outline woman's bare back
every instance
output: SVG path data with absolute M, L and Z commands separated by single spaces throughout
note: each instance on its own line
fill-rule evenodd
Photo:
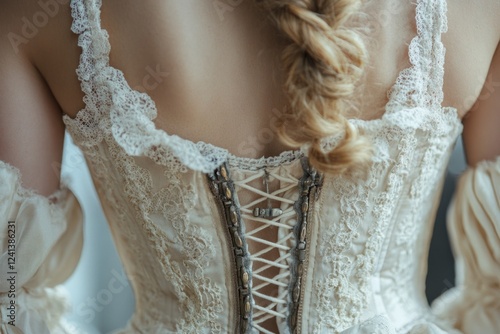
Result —
M 285 42 L 278 31 L 250 1 L 159 1 L 105 0 L 102 9 L 102 26 L 110 33 L 111 65 L 123 71 L 130 86 L 151 96 L 156 104 L 159 113 L 155 121 L 157 127 L 193 141 L 204 141 L 227 149 L 234 155 L 253 158 L 276 155 L 289 148 L 279 142 L 273 124 L 287 103 L 282 88 L 284 76 L 281 71 L 279 57 Z M 0 120 L 23 127 L 27 120 L 34 120 L 40 129 L 24 132 L 27 154 L 18 154 L 20 135 L 16 126 L 6 129 L 0 142 L 0 160 L 12 161 L 21 168 L 29 186 L 47 195 L 57 186 L 57 177 L 41 178 L 60 157 L 62 133 L 61 111 L 74 118 L 83 107 L 83 95 L 75 72 L 81 51 L 77 44 L 77 36 L 70 32 L 71 19 L 69 5 L 53 0 L 34 2 L 9 0 L 0 5 L 2 30 L 10 31 L 1 43 L 0 80 Z M 494 112 L 487 116 L 470 116 L 466 133 L 477 148 L 470 151 L 471 161 L 484 159 L 500 154 L 498 132 L 494 126 L 500 119 L 500 112 L 492 106 L 500 97 L 498 90 L 500 80 L 498 42 L 500 38 L 499 1 L 483 1 L 480 8 L 466 1 L 449 3 L 449 33 L 442 38 L 448 51 L 445 68 L 444 105 L 456 107 L 462 119 L 478 99 L 486 101 L 481 110 Z M 414 4 L 388 0 L 370 2 L 367 6 L 366 36 L 370 55 L 364 80 L 360 86 L 356 100 L 359 104 L 360 118 L 371 119 L 382 117 L 387 99 L 387 93 L 401 70 L 408 66 L 408 44 L 415 35 Z M 29 152 L 43 151 L 37 160 Z M 42 173 L 33 160 L 46 167 Z M 9 115 L 5 110 L 16 110 L 15 116 Z M 9 143 L 17 143 L 14 149 L 8 149 Z M 497 65 L 491 66 L 493 57 Z
M 160 1 L 105 0 L 102 7 L 102 25 L 110 34 L 111 52 L 110 61 L 112 66 L 122 70 L 131 87 L 149 94 L 158 107 L 157 127 L 194 141 L 204 141 L 227 149 L 236 156 L 255 157 L 276 155 L 287 149 L 269 130 L 274 130 L 273 123 L 287 103 L 282 89 L 284 77 L 279 65 L 279 55 L 285 44 L 281 35 L 260 10 L 256 9 L 252 1 Z M 75 72 L 81 51 L 77 44 L 77 36 L 70 31 L 71 20 L 69 4 L 60 4 L 55 0 L 35 2 L 10 0 L 2 3 L 1 22 L 22 39 L 3 38 L 1 49 L 3 62 L 12 62 L 13 66 L 2 66 L 2 76 L 14 76 L 21 69 L 31 66 L 44 82 L 49 103 L 73 118 L 83 106 L 83 95 Z M 498 91 L 499 79 L 487 74 L 500 38 L 500 2 L 496 0 L 483 0 L 480 6 L 467 1 L 455 1 L 448 4 L 448 33 L 444 34 L 443 39 L 447 52 L 445 68 L 444 105 L 456 107 L 461 118 L 467 113 L 480 95 L 484 82 L 486 91 Z M 407 46 L 415 34 L 414 4 L 392 0 L 372 1 L 367 6 L 369 31 L 367 36 L 370 58 L 367 65 L 365 78 L 360 94 L 360 118 L 369 119 L 381 117 L 387 100 L 387 92 L 394 82 L 400 70 L 408 66 Z M 40 3 L 52 3 L 54 15 L 43 25 L 37 26 L 36 15 L 47 10 Z M 27 24 L 32 24 L 37 32 L 31 36 L 23 36 L 23 30 Z M 497 112 L 490 115 L 490 122 L 475 122 L 489 124 L 500 118 Z M 483 155 L 493 155 L 494 148 L 486 150 Z M 24 90 L 20 83 L 17 89 Z M 471 128 L 470 133 L 479 132 Z

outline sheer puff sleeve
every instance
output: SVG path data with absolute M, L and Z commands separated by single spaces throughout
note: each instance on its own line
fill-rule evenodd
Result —
M 494 161 L 483 161 L 474 168 L 469 168 L 459 179 L 457 190 L 448 211 L 448 217 L 447 224 L 456 261 L 456 287 L 447 292 L 433 304 L 434 311 L 442 318 L 446 319 L 451 325 L 465 333 L 500 333 L 500 156 Z
M 69 306 L 64 290 L 58 285 L 66 280 L 74 270 L 79 260 L 83 243 L 83 215 L 77 199 L 67 187 L 63 186 L 49 197 L 42 196 L 22 187 L 20 173 L 15 167 L 0 161 L 0 313 L 1 319 L 0 334 L 17 334 L 21 333 L 56 334 L 76 333 L 76 329 L 66 323 L 62 316 L 68 310 Z

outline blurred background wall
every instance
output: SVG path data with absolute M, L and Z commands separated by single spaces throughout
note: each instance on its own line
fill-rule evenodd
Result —
M 103 334 L 124 326 L 127 322 L 134 310 L 134 297 L 117 254 L 86 165 L 81 152 L 72 142 L 70 137 L 66 135 L 63 165 L 63 174 L 68 176 L 71 187 L 80 201 L 85 214 L 85 237 L 84 248 L 80 263 L 72 276 L 65 285 L 70 292 L 73 305 L 73 311 L 70 318 L 79 327 L 92 334 Z M 459 141 L 456 147 L 449 165 L 444 187 L 441 205 L 438 212 L 429 257 L 429 272 L 427 282 L 427 295 L 430 302 L 443 292 L 453 286 L 454 278 L 454 265 L 446 231 L 445 218 L 447 208 L 455 187 L 455 183 L 458 176 L 465 168 L 465 161 L 461 141 Z

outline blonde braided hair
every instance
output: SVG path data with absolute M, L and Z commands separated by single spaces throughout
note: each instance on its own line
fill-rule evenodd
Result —
M 304 144 L 309 145 L 309 162 L 317 169 L 328 173 L 337 174 L 366 165 L 372 154 L 371 145 L 349 122 L 345 115 L 349 100 L 355 90 L 356 84 L 362 76 L 366 57 L 366 50 L 362 40 L 355 30 L 346 27 L 346 23 L 359 9 L 361 0 L 254 0 L 268 12 L 278 28 L 289 41 L 282 54 L 282 60 L 285 77 L 284 88 L 291 108 L 282 115 L 278 124 L 278 135 L 285 144 L 294 147 L 300 147 Z M 336 146 L 328 151 L 322 143 L 322 139 L 340 135 L 341 139 Z

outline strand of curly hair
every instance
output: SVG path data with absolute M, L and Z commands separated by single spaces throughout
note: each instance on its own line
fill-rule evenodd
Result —
M 333 174 L 341 174 L 348 170 L 358 170 L 367 164 L 372 154 L 372 146 L 349 122 L 345 115 L 348 105 L 349 99 L 353 94 L 357 83 L 363 75 L 366 58 L 366 50 L 363 41 L 355 30 L 346 27 L 346 23 L 359 9 L 362 0 L 255 0 L 257 4 L 268 11 L 272 20 L 289 41 L 282 54 L 282 62 L 285 75 L 284 89 L 291 107 L 281 116 L 278 126 L 278 135 L 282 142 L 293 147 L 300 147 L 304 144 L 309 146 L 308 154 L 311 165 L 321 171 Z M 322 139 L 339 136 L 341 138 L 337 145 L 329 149 L 322 145 Z

